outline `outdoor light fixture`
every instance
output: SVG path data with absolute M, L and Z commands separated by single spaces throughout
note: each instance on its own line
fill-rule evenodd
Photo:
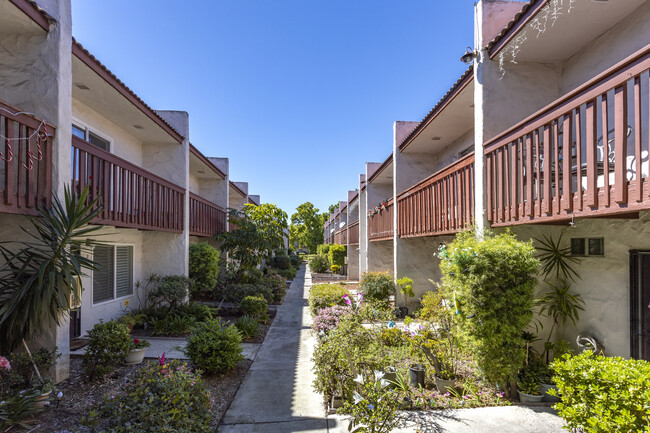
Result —
M 465 53 L 460 59 L 463 63 L 468 64 L 472 63 L 477 56 L 478 54 L 477 50 L 473 50 L 469 47 L 467 47 Z

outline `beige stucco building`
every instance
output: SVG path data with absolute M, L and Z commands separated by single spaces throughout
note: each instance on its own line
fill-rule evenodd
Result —
M 188 246 L 193 242 L 207 241 L 218 247 L 214 235 L 228 230 L 226 208 L 240 208 L 246 203 L 260 204 L 259 196 L 248 195 L 248 184 L 230 182 L 228 158 L 205 157 L 189 140 L 189 114 L 185 111 L 155 111 L 71 36 L 71 0 L 13 0 L 0 2 L 0 134 L 3 138 L 0 153 L 0 241 L 25 241 L 19 227 L 28 227 L 26 216 L 32 214 L 37 203 L 48 204 L 54 196 L 62 197 L 65 185 L 79 191 L 88 186 L 91 197 L 100 197 L 103 210 L 94 222 L 103 228 L 92 236 L 106 245 L 94 247 L 92 258 L 101 265 L 101 270 L 90 272 L 82 278 L 83 292 L 79 308 L 72 310 L 70 320 L 43 338 L 47 344 L 56 344 L 63 355 L 57 369 L 57 381 L 68 376 L 69 340 L 84 333 L 100 320 L 109 320 L 123 314 L 125 300 L 137 307 L 137 282 L 146 280 L 149 275 L 188 275 Z
M 429 281 L 440 279 L 438 259 L 433 256 L 439 245 L 449 242 L 458 231 L 470 225 L 500 231 L 508 229 L 524 240 L 546 236 L 561 240 L 581 262 L 576 268 L 581 277 L 571 288 L 586 301 L 578 325 L 561 328 L 560 335 L 573 342 L 579 332 L 587 332 L 603 342 L 607 354 L 650 359 L 650 200 L 649 171 L 650 2 L 646 0 L 615 1 L 567 0 L 496 1 L 482 0 L 474 7 L 475 45 L 462 58 L 470 66 L 421 122 L 395 122 L 392 151 L 383 163 L 368 163 L 358 185 L 359 207 L 348 206 L 348 221 L 359 220 L 359 234 L 348 238 L 358 239 L 358 249 L 348 245 L 350 253 L 358 256 L 358 267 L 349 274 L 352 279 L 367 270 L 389 271 L 396 277 L 412 277 L 417 298 L 433 287 Z M 414 307 L 417 301 L 397 298 L 397 303 Z M 330 218 L 324 232 L 334 228 Z

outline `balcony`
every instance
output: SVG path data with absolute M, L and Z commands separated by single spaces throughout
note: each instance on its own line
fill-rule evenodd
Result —
M 89 189 L 89 199 L 100 197 L 101 212 L 93 223 L 121 227 L 182 233 L 184 229 L 184 189 L 133 164 L 101 149 L 85 141 L 72 136 L 72 172 L 73 184 L 80 192 L 86 185 Z
M 52 190 L 52 139 L 56 128 L 29 114 L 21 114 L 20 110 L 0 101 L 0 135 L 4 137 L 0 144 L 0 212 L 4 213 L 27 214 L 34 215 L 37 205 L 50 205 Z
M 391 240 L 393 237 L 393 221 L 394 207 L 393 198 L 390 198 L 384 208 L 368 216 L 369 238 L 370 241 L 374 241 Z
M 347 245 L 348 229 L 346 226 L 335 233 L 334 239 L 334 243 L 340 245 Z
M 484 143 L 486 178 L 486 216 L 493 226 L 504 226 L 527 223 L 567 221 L 575 217 L 590 217 L 632 214 L 650 207 L 650 187 L 648 183 L 648 114 L 650 107 L 648 98 L 650 58 L 650 44 L 641 50 L 488 142 Z
M 190 220 L 190 235 L 202 237 L 211 237 L 217 234 L 225 232 L 226 220 L 226 213 L 223 208 L 195 194 L 190 193 L 190 206 L 189 210 Z
M 351 223 L 348 228 L 348 241 L 350 245 L 358 245 L 359 243 L 359 221 L 354 221 L 356 222 Z
M 403 238 L 451 234 L 455 233 L 472 224 L 474 213 L 474 154 L 470 154 L 424 180 L 405 191 L 398 196 L 398 235 Z

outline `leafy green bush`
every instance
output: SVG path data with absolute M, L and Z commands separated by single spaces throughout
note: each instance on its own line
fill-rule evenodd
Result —
M 241 270 L 240 274 L 239 283 L 244 284 L 256 284 L 254 285 L 260 284 L 263 277 L 263 271 L 259 269 L 255 268 L 245 269 Z
M 351 415 L 351 419 L 348 427 L 348 431 L 362 432 L 383 433 L 390 433 L 397 425 L 397 411 L 400 407 L 400 403 L 398 391 L 390 389 L 390 383 L 383 378 L 383 372 L 379 371 L 375 371 L 373 375 L 368 375 L 359 382 L 359 392 L 355 393 L 353 402 L 346 401 L 342 408 L 342 413 L 347 413 Z
M 242 355 L 241 336 L 236 327 L 232 325 L 225 327 L 218 321 L 214 320 L 198 323 L 193 332 L 188 339 L 184 351 L 193 364 L 208 374 L 221 373 L 233 369 L 238 362 L 244 359 Z
M 450 246 L 439 249 L 440 265 L 443 276 L 443 287 L 450 293 L 454 293 L 456 316 L 458 322 L 459 338 L 467 344 L 487 380 L 492 383 L 510 384 L 508 391 L 512 396 L 517 375 L 524 362 L 526 346 L 522 336 L 532 317 L 533 298 L 539 264 L 532 243 L 518 241 L 514 235 L 508 232 L 496 235 L 486 231 L 482 240 L 476 237 L 473 232 L 466 231 L 458 234 Z
M 56 364 L 56 360 L 62 355 L 56 347 L 49 349 L 44 347 L 32 352 L 32 359 L 25 352 L 14 352 L 8 358 L 12 369 L 6 372 L 6 377 L 0 375 L 0 382 L 8 387 L 7 391 L 15 390 L 20 391 L 29 388 L 35 376 L 35 371 L 33 367 L 32 360 L 40 371 L 45 372 Z
M 150 291 L 148 295 L 148 300 L 153 308 L 160 308 L 166 306 L 176 308 L 185 303 L 188 298 L 190 289 L 194 283 L 190 278 L 180 275 L 170 275 L 161 277 L 151 277 L 155 284 L 155 288 Z
M 249 315 L 245 315 L 240 317 L 235 321 L 235 325 L 241 334 L 243 339 L 247 340 L 254 337 L 258 334 L 259 330 L 259 322 L 257 318 Z
M 369 301 L 387 301 L 390 295 L 395 293 L 395 284 L 391 275 L 385 272 L 364 272 L 361 276 L 359 283 L 359 290 L 363 293 L 365 298 Z
M 311 313 L 315 316 L 320 309 L 337 305 L 345 306 L 346 304 L 343 296 L 348 294 L 347 288 L 339 284 L 329 284 L 325 283 L 323 284 L 317 284 L 312 286 L 309 293 L 308 300 Z
M 298 268 L 302 262 L 302 258 L 300 256 L 296 255 L 291 255 L 290 258 L 290 262 L 292 267 Z
M 258 285 L 248 284 L 233 284 L 222 287 L 218 287 L 215 291 L 215 298 L 219 300 L 224 299 L 228 302 L 238 303 L 247 296 L 262 296 L 269 302 L 274 302 L 274 295 L 272 289 L 265 285 L 257 284 Z
M 169 336 L 174 337 L 188 334 L 197 323 L 196 319 L 192 316 L 180 316 L 172 313 L 161 318 L 149 320 L 149 323 L 152 327 L 152 335 L 157 336 Z
M 326 272 L 329 266 L 329 262 L 327 257 L 319 254 L 320 255 L 312 256 L 309 260 L 309 265 L 311 272 L 317 273 L 321 273 Z
M 280 270 L 286 270 L 290 268 L 291 266 L 291 260 L 288 256 L 284 255 L 283 255 L 273 257 L 269 260 L 270 262 L 270 266 L 274 268 L 276 268 Z
M 266 300 L 262 297 L 256 296 L 248 296 L 241 300 L 240 307 L 243 314 L 250 316 L 255 318 L 262 323 L 266 323 L 268 320 L 268 304 Z
M 193 282 L 193 292 L 202 293 L 210 293 L 214 288 L 218 279 L 219 263 L 220 254 L 218 250 L 206 243 L 196 243 L 189 246 L 189 276 Z
M 650 423 L 650 363 L 642 360 L 635 360 L 612 357 L 596 356 L 589 352 L 573 357 L 566 356 L 561 360 L 554 361 L 551 366 L 562 401 L 554 405 L 559 415 L 566 421 L 567 427 L 573 431 L 583 431 L 587 433 L 628 432 L 636 432 L 647 431 Z
M 87 425 L 106 425 L 109 431 L 119 433 L 153 431 L 163 433 L 184 432 L 203 432 L 209 429 L 211 402 L 210 395 L 202 378 L 188 368 L 186 364 L 175 359 L 163 365 L 156 363 L 149 363 L 137 371 L 133 380 L 127 382 L 118 393 L 106 395 L 99 410 L 93 409 L 83 423 Z
M 84 375 L 87 380 L 96 380 L 113 371 L 121 364 L 128 354 L 131 346 L 131 339 L 129 331 L 126 325 L 113 321 L 97 323 L 88 333 L 90 340 L 83 355 L 82 364 Z
M 288 280 L 292 280 L 295 278 L 297 271 L 294 267 L 286 270 L 278 270 L 278 274 L 287 279 Z
M 330 248 L 330 244 L 322 244 L 317 246 L 317 255 L 322 255 L 327 256 L 329 252 Z
M 286 293 L 286 278 L 276 273 L 269 273 L 263 278 L 262 283 L 263 285 L 271 290 L 273 298 L 271 302 L 280 302 L 283 298 Z
M 347 246 L 343 245 L 334 244 L 330 246 L 328 254 L 330 265 L 337 265 L 341 267 L 345 264 L 345 259 L 347 256 Z
M 332 265 L 331 264 L 330 269 L 334 274 L 338 274 L 340 270 L 340 266 L 338 265 Z

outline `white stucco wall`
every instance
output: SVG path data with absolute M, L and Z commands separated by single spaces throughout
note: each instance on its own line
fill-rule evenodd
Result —
M 562 73 L 560 84 L 561 92 L 565 93 L 577 87 L 647 45 L 650 40 L 650 1 L 645 3 L 613 27 L 605 32 L 565 62 Z
M 111 142 L 111 153 L 139 166 L 143 165 L 142 150 L 143 146 L 142 142 L 129 133 L 123 128 L 114 123 L 98 113 L 90 107 L 75 99 L 72 99 L 72 110 L 73 122 L 77 121 L 95 133 Z
M 368 232 L 367 217 L 367 196 L 366 189 L 364 188 L 366 180 L 366 174 L 360 174 L 359 179 L 359 235 L 359 275 L 368 270 L 367 261 Z
M 630 356 L 630 340 L 629 251 L 635 249 L 650 249 L 650 212 L 641 212 L 640 219 L 578 219 L 575 227 L 566 227 L 535 225 L 514 226 L 510 229 L 521 239 L 526 241 L 532 237 L 540 237 L 544 234 L 551 235 L 555 239 L 563 232 L 563 246 L 569 246 L 571 237 L 604 237 L 605 256 L 580 257 L 580 264 L 575 267 L 582 278 L 571 285 L 575 293 L 580 294 L 585 302 L 585 311 L 580 312 L 580 320 L 575 328 L 570 324 L 560 330 L 560 334 L 575 345 L 575 339 L 578 333 L 587 332 L 593 335 L 603 343 L 607 355 Z M 541 285 L 538 290 L 543 291 L 545 286 Z
M 393 244 L 392 240 L 388 240 L 384 241 L 374 241 L 370 242 L 370 247 L 368 250 L 368 271 L 377 271 L 393 273 Z

